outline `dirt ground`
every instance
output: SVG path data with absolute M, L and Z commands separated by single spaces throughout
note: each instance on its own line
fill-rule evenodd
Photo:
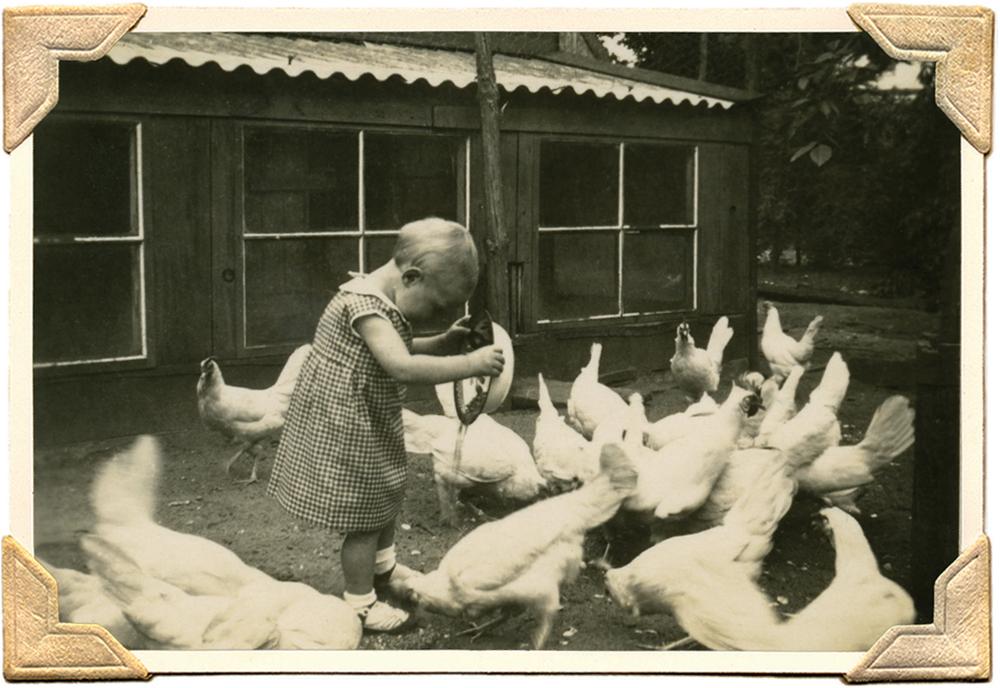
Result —
M 197 426 L 160 437 L 165 459 L 157 520 L 167 527 L 203 536 L 229 547 L 246 562 L 281 580 L 300 580 L 324 592 L 341 593 L 338 536 L 324 529 L 303 525 L 285 514 L 265 493 L 271 458 L 261 465 L 261 480 L 249 486 L 236 485 L 221 466 L 234 449 L 217 435 Z M 854 375 L 840 414 L 845 444 L 859 441 L 875 408 L 890 394 L 901 393 L 913 399 L 912 377 L 905 373 L 918 339 L 936 328 L 935 316 L 920 311 L 792 303 L 780 305 L 784 327 L 797 335 L 816 312 L 826 318 L 814 358 L 816 370 L 806 375 L 800 388 L 803 399 L 818 382 L 824 364 L 833 350 L 841 351 L 850 367 L 856 361 L 859 369 L 874 370 L 880 360 L 902 364 L 893 376 Z M 55 565 L 86 569 L 77 540 L 94 522 L 86 497 L 95 468 L 130 439 L 112 440 L 41 449 L 35 456 L 35 552 Z M 616 606 L 604 592 L 601 571 L 587 567 L 573 584 L 563 588 L 563 604 L 547 649 L 590 650 L 634 650 L 661 645 L 686 635 L 669 614 L 634 618 Z M 781 612 L 795 612 L 816 596 L 832 580 L 834 554 L 816 513 L 822 504 L 800 494 L 776 533 L 774 549 L 766 561 L 762 585 Z M 408 494 L 398 532 L 398 554 L 404 564 L 430 571 L 450 546 L 484 519 L 499 517 L 517 507 L 467 492 L 462 498 L 482 512 L 463 506 L 463 523 L 458 530 L 439 524 L 429 456 L 412 456 Z M 863 514 L 860 520 L 886 576 L 909 585 L 912 448 L 887 467 L 859 501 Z M 416 629 L 401 636 L 367 636 L 362 648 L 423 649 L 526 649 L 532 621 L 524 616 L 510 620 L 475 639 L 459 633 L 466 627 L 463 621 L 420 612 Z M 685 406 L 665 371 L 652 371 L 631 385 L 651 395 L 647 413 L 654 421 Z M 532 442 L 536 411 L 499 412 L 495 418 Z M 646 545 L 641 533 L 612 550 L 613 564 L 622 565 Z M 595 533 L 588 537 L 586 559 L 596 558 L 603 551 L 604 540 Z M 429 401 L 412 405 L 420 413 L 437 412 Z M 673 342 L 663 342 L 668 356 Z M 520 370 L 519 376 L 537 372 Z

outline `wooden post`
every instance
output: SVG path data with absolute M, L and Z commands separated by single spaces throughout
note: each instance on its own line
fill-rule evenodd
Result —
M 503 186 L 500 151 L 499 97 L 493 65 L 490 37 L 486 32 L 474 32 L 477 74 L 477 92 L 481 117 L 483 161 L 483 184 L 485 205 L 486 233 L 481 246 L 485 253 L 485 272 L 481 280 L 486 306 L 495 319 L 508 326 L 505 316 L 506 307 L 507 265 L 509 239 L 504 227 Z
M 945 257 L 942 297 L 940 333 L 937 342 L 924 342 L 918 352 L 911 537 L 911 591 L 918 614 L 917 623 L 930 623 L 933 618 L 934 602 L 933 589 L 936 578 L 959 554 L 959 516 L 960 494 L 959 466 L 960 452 L 960 307 L 961 280 L 960 271 L 961 232 L 957 222 L 952 228 Z M 972 456 L 965 459 L 975 464 L 980 457 Z

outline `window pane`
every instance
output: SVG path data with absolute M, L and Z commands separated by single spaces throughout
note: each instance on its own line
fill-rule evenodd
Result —
M 138 264 L 138 247 L 134 244 L 34 246 L 34 264 L 33 329 L 35 362 L 73 361 L 138 355 L 142 353 Z
M 540 226 L 548 227 L 618 226 L 618 148 L 617 144 L 544 141 L 540 151 Z
M 465 183 L 458 171 L 464 140 L 458 137 L 390 134 L 366 132 L 364 141 L 365 171 L 365 214 L 367 228 L 376 230 L 397 229 L 408 222 L 430 216 L 436 216 L 451 220 L 460 220 L 464 213 L 460 207 L 460 183 Z
M 135 157 L 133 145 L 135 125 L 128 123 L 71 121 L 46 118 L 34 131 L 34 233 L 38 236 L 66 235 L 87 236 L 135 235 L 137 226 L 133 221 L 136 199 L 132 198 Z
M 348 271 L 358 270 L 358 246 L 357 239 L 321 239 L 254 240 L 245 242 L 246 288 L 246 346 L 311 341 L 319 318 L 338 286 L 349 279 Z
M 309 130 L 246 128 L 245 133 L 245 228 L 248 233 L 272 233 L 326 231 L 356 231 L 358 227 L 358 133 Z
M 692 257 L 692 232 L 688 230 L 652 230 L 641 232 L 626 232 L 624 239 L 623 274 L 623 304 L 625 312 L 636 313 L 677 309 L 689 306 Z
M 672 146 L 637 144 L 626 144 L 624 166 L 624 223 L 631 226 L 686 225 L 694 224 L 694 148 L 689 146 Z
M 397 239 L 396 235 L 365 236 L 365 263 L 364 272 L 371 272 L 384 264 L 392 257 L 395 244 Z
M 617 232 L 563 232 L 541 233 L 539 237 L 539 303 L 541 319 L 556 320 L 580 318 L 618 313 L 617 283 Z

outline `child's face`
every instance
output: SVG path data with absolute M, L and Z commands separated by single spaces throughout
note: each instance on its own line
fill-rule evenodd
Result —
M 414 322 L 425 322 L 454 312 L 466 302 L 470 295 L 460 286 L 457 276 L 448 272 L 431 273 L 414 267 L 403 272 L 402 289 L 397 293 L 396 305 L 407 319 Z

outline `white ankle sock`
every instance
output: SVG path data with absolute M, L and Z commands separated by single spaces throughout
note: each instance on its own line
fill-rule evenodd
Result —
M 373 604 L 377 601 L 377 597 L 374 588 L 367 593 L 358 595 L 350 593 L 345 590 L 343 597 L 344 599 L 353 609 L 358 610 L 369 606 Z
M 374 571 L 376 575 L 389 572 L 396 564 L 396 550 L 394 544 L 386 548 L 377 550 L 375 554 Z

